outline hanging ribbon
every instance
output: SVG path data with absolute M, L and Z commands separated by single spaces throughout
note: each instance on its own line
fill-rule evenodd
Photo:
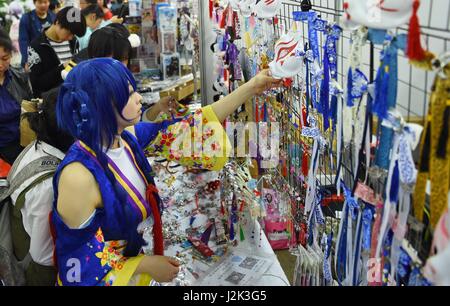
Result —
M 377 259 L 380 254 L 381 248 L 385 241 L 387 232 L 392 222 L 391 216 L 396 214 L 396 210 L 395 206 L 399 198 L 408 197 L 416 181 L 417 173 L 412 155 L 412 150 L 417 144 L 422 129 L 419 125 L 413 124 L 405 124 L 401 114 L 397 111 L 389 111 L 385 119 L 381 124 L 395 133 L 393 144 L 385 195 L 385 208 L 383 212 L 382 223 L 380 230 L 376 253 Z M 401 211 L 409 211 L 409 198 L 406 203 L 402 202 Z M 405 186 L 409 186 L 408 195 L 401 193 L 401 186 L 400 182 Z M 405 215 L 402 215 L 402 223 L 399 228 L 405 228 L 407 219 Z M 399 245 L 397 244 L 394 250 L 397 253 Z
M 324 47 L 323 73 L 323 76 L 320 88 L 320 95 L 319 112 L 322 113 L 323 119 L 323 127 L 324 131 L 327 131 L 329 127 L 329 102 L 330 80 L 329 54 L 328 51 L 327 42 Z M 328 43 L 328 38 L 327 41 Z
M 397 103 L 398 81 L 398 49 L 404 50 L 406 46 L 406 35 L 399 35 L 395 37 L 390 36 L 384 31 L 369 30 L 369 39 L 375 43 L 380 43 L 382 35 L 384 38 L 384 42 L 386 46 L 381 53 L 381 65 L 377 73 L 377 77 L 375 83 L 375 96 L 373 108 L 373 112 L 379 116 L 380 120 L 381 131 L 378 149 L 376 155 L 375 164 L 379 167 L 386 170 L 389 168 L 389 153 L 392 146 L 393 135 L 393 131 L 381 125 L 382 120 L 386 118 L 389 109 L 395 108 Z
M 326 247 L 324 256 L 323 267 L 323 271 L 324 275 L 325 285 L 330 285 L 332 281 L 332 275 L 330 263 L 332 248 L 333 236 L 333 232 L 331 232 L 327 237 Z
M 375 209 L 374 208 L 371 204 L 366 204 L 363 213 L 363 229 L 362 246 L 363 250 L 367 251 L 371 249 L 371 234 L 372 222 L 374 218 Z

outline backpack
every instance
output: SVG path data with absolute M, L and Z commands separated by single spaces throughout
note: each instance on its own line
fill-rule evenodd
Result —
M 53 176 L 61 160 L 53 156 L 45 156 L 37 159 L 28 164 L 18 173 L 17 168 L 24 156 L 34 144 L 33 142 L 20 154 L 12 168 L 6 180 L 0 180 L 0 285 L 12 286 L 31 285 L 43 285 L 44 283 L 51 284 L 56 277 L 56 269 L 53 267 L 47 267 L 34 263 L 29 253 L 30 243 L 30 238 L 23 226 L 21 209 L 24 207 L 26 193 L 40 183 Z M 22 185 L 28 178 L 39 175 L 36 179 L 21 192 L 16 201 L 15 205 L 13 205 L 10 197 L 13 192 Z

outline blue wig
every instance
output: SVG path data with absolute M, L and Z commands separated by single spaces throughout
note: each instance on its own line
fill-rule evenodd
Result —
M 58 125 L 69 133 L 75 138 L 83 141 L 97 153 L 99 153 L 106 147 L 105 151 L 110 148 L 118 131 L 116 112 L 122 117 L 122 111 L 128 102 L 129 98 L 129 84 L 136 90 L 136 84 L 134 78 L 130 72 L 123 64 L 116 60 L 109 58 L 98 58 L 85 61 L 76 66 L 68 75 L 60 91 L 57 106 L 57 113 Z

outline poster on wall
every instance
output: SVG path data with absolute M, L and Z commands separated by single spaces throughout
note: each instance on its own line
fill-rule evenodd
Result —
M 154 22 L 154 18 L 153 11 L 150 7 L 149 9 L 143 9 L 142 12 L 142 26 L 145 27 L 149 27 L 153 26 Z
M 176 48 L 176 36 L 174 32 L 164 32 L 162 33 L 161 34 L 161 41 L 162 53 L 174 53 L 177 51 Z
M 179 54 L 175 53 L 173 54 L 161 54 L 161 65 L 162 75 L 164 80 L 167 79 L 176 78 L 180 76 L 181 68 L 180 63 L 180 59 Z

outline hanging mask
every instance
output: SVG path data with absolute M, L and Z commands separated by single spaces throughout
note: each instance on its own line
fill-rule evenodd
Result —
M 239 2 L 241 1 L 237 0 L 229 0 L 229 3 L 234 11 L 239 11 Z
M 424 269 L 425 276 L 435 285 L 440 286 L 450 286 L 450 265 L 448 264 L 450 257 L 450 214 L 448 210 L 442 215 L 440 220 L 435 229 L 432 248 L 433 252 L 432 256 L 428 259 L 426 265 Z M 434 252 L 438 252 L 435 255 Z
M 407 56 L 412 60 L 423 60 L 425 57 L 424 51 L 421 46 L 420 37 L 420 27 L 417 15 L 420 4 L 420 0 L 345 0 L 344 4 L 345 16 L 345 22 L 349 27 L 353 28 L 358 25 L 362 25 L 369 28 L 380 29 L 394 29 L 408 23 L 410 24 Z
M 256 0 L 244 0 L 239 2 L 239 6 L 241 13 L 243 16 L 244 17 L 249 17 L 251 16 L 255 6 L 256 2 Z
M 408 22 L 413 14 L 413 4 L 414 0 L 346 0 L 344 3 L 345 15 L 346 19 L 358 24 L 377 29 L 392 29 L 408 23 Z
M 254 11 L 256 14 L 258 18 L 267 19 L 273 18 L 278 12 L 280 9 L 282 4 L 281 0 L 256 0 L 255 10 Z
M 301 33 L 294 33 L 290 32 L 281 36 L 281 37 L 275 46 L 275 58 L 269 65 L 273 78 L 289 78 L 294 76 L 298 74 L 302 69 L 303 62 L 303 58 L 297 55 L 298 48 L 302 45 L 301 40 Z

